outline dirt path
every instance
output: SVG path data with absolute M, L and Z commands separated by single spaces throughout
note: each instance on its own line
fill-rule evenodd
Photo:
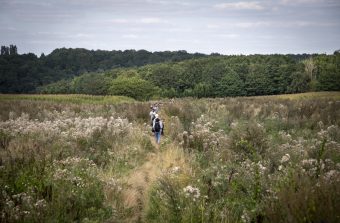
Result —
M 138 167 L 132 172 L 128 176 L 124 177 L 123 182 L 126 182 L 127 186 L 123 191 L 124 205 L 127 208 L 132 208 L 134 212 L 133 217 L 127 221 L 132 222 L 139 222 L 142 218 L 143 209 L 145 208 L 148 198 L 148 193 L 153 184 L 163 173 L 176 166 L 181 166 L 185 165 L 185 157 L 183 151 L 179 147 L 172 143 L 162 146 L 157 145 L 154 138 L 150 136 L 150 139 L 153 144 L 155 148 L 155 153 L 150 153 L 149 157 L 145 163 Z

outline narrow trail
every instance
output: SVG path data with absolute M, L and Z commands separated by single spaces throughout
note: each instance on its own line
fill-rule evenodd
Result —
M 150 140 L 154 148 L 154 151 L 149 153 L 144 163 L 134 169 L 127 175 L 121 178 L 121 181 L 126 185 L 123 189 L 122 194 L 124 208 L 132 210 L 132 216 L 124 221 L 127 222 L 143 222 L 143 214 L 147 206 L 148 198 L 148 194 L 153 185 L 156 183 L 157 179 L 170 170 L 175 167 L 179 167 L 186 170 L 188 166 L 187 157 L 184 152 L 182 147 L 181 147 L 171 140 L 166 135 L 161 137 L 161 145 L 157 144 L 154 136 L 150 135 Z M 163 113 L 159 115 L 163 118 L 163 123 L 169 123 L 170 119 L 167 115 Z M 164 129 L 167 129 L 166 124 Z
M 155 153 L 150 153 L 148 157 L 147 161 L 140 166 L 135 169 L 132 173 L 128 175 L 123 179 L 127 184 L 128 187 L 123 193 L 125 204 L 128 208 L 129 207 L 137 206 L 140 201 L 141 197 L 145 193 L 143 193 L 150 185 L 160 174 L 160 169 L 155 165 L 161 157 L 161 153 L 159 150 L 159 145 L 155 142 L 154 138 L 150 136 L 150 139 L 155 149 Z
M 133 217 L 127 221 L 131 222 L 140 222 L 142 218 L 143 209 L 147 206 L 148 198 L 148 193 L 152 186 L 155 181 L 166 171 L 176 166 L 185 166 L 185 157 L 183 152 L 176 144 L 172 143 L 160 146 L 156 143 L 154 137 L 150 135 L 150 139 L 155 149 L 155 152 L 150 154 L 147 160 L 142 165 L 138 167 L 130 174 L 123 178 L 123 182 L 126 182 L 127 187 L 123 189 L 124 206 L 127 208 L 132 208 L 134 212 Z

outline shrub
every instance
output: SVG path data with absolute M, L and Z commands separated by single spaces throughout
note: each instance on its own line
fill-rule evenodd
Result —
M 151 98 L 158 91 L 157 87 L 156 87 L 149 82 L 137 76 L 128 78 L 124 77 L 119 77 L 113 80 L 109 89 L 109 94 L 114 95 L 121 95 L 130 97 L 134 98 L 138 100 L 147 100 Z
M 265 209 L 263 210 L 266 217 L 266 222 L 338 222 L 340 218 L 338 212 L 340 201 L 339 202 L 340 190 L 337 180 L 329 178 L 330 179 L 322 179 L 318 180 L 311 178 L 300 172 L 296 172 L 289 181 L 281 186 L 276 194 L 267 200 Z

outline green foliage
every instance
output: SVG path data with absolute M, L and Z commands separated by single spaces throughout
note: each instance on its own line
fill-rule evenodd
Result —
M 181 214 L 182 210 L 180 209 L 185 207 L 182 203 L 180 193 L 181 189 L 179 184 L 170 180 L 166 177 L 163 178 L 159 180 L 158 184 L 153 188 L 150 194 L 149 206 L 148 212 L 146 218 L 150 222 L 182 222 L 181 219 L 182 218 Z
M 151 75 L 147 76 L 146 79 L 150 81 L 156 85 L 162 88 L 167 89 L 175 88 L 176 89 L 180 88 L 179 83 L 180 85 L 181 80 L 180 76 L 182 72 L 178 69 L 181 67 L 175 65 L 169 64 L 160 64 L 153 67 Z
M 63 79 L 67 80 L 85 73 L 92 72 L 102 72 L 119 67 L 132 67 L 169 61 L 181 61 L 187 59 L 204 57 L 207 55 L 201 54 L 190 54 L 185 51 L 174 51 L 156 52 L 152 53 L 144 50 L 107 51 L 99 50 L 94 51 L 79 48 L 75 49 L 67 49 L 65 48 L 57 49 L 48 55 L 42 54 L 40 58 L 31 53 L 21 55 L 17 54 L 17 47 L 11 45 L 10 47 L 2 46 L 0 58 L 0 93 L 29 93 L 36 92 L 37 88 Z
M 111 214 L 109 208 L 103 207 L 104 196 L 101 182 L 97 179 L 94 165 L 88 160 L 84 159 L 70 158 L 55 164 L 50 171 L 51 174 L 48 179 L 51 186 L 51 210 L 53 210 L 52 219 L 59 221 L 67 221 L 71 219 L 84 219 L 86 218 L 100 220 L 106 220 Z
M 158 89 L 151 83 L 145 80 L 144 80 L 137 76 L 129 78 L 125 77 L 119 77 L 112 81 L 112 83 L 109 90 L 109 93 L 113 95 L 122 95 L 134 98 L 138 100 L 145 100 L 149 99 L 157 93 Z
M 10 134 L 1 130 L 0 131 L 0 149 L 5 149 L 7 148 L 12 137 Z
M 337 205 L 339 204 L 340 188 L 335 182 L 329 181 L 322 179 L 317 180 L 308 177 L 300 173 L 296 173 L 294 169 L 295 173 L 286 181 L 282 182 L 276 196 L 266 202 L 266 207 L 264 211 L 268 222 L 286 222 L 290 221 L 297 222 L 338 222 L 340 217 L 339 217 Z
M 55 160 L 52 164 L 48 159 L 46 151 L 42 152 L 43 147 L 47 145 L 37 139 L 33 139 L 36 143 L 32 144 L 32 138 L 25 137 L 17 138 L 17 142 L 25 143 L 22 147 L 12 148 L 8 149 L 7 155 L 1 157 L 6 159 L 6 164 L 0 171 L 0 176 L 2 180 L 0 183 L 2 190 L 0 202 L 2 215 L 1 219 L 10 222 L 35 222 L 39 221 L 52 222 L 56 222 L 81 221 L 85 219 L 98 220 L 103 221 L 111 216 L 111 209 L 107 207 L 103 204 L 104 196 L 102 188 L 102 183 L 96 176 L 97 168 L 91 160 L 75 157 L 66 159 L 59 161 Z M 21 154 L 18 154 L 19 150 Z
M 219 96 L 223 97 L 224 96 L 240 96 L 245 95 L 245 87 L 244 83 L 236 73 L 235 71 L 231 70 L 229 71 L 231 72 L 226 73 L 217 86 L 216 95 Z
M 150 53 L 144 50 L 138 51 L 131 50 L 123 51 L 89 51 L 82 49 L 57 49 L 47 56 L 43 55 L 39 58 L 32 54 L 21 55 L 13 54 L 5 54 L 0 56 L 0 92 L 7 93 L 37 92 L 42 93 L 64 93 L 91 94 L 95 95 L 112 94 L 111 80 L 119 77 L 132 78 L 130 82 L 134 82 L 137 76 L 159 88 L 150 95 L 138 97 L 136 92 L 121 89 L 114 91 L 122 95 L 137 97 L 141 100 L 153 97 L 181 97 L 186 96 L 202 98 L 206 97 L 244 96 L 267 95 L 313 91 L 333 91 L 340 90 L 340 57 L 338 53 L 331 55 L 270 55 L 230 56 L 190 54 L 181 51 L 173 52 L 160 52 Z
M 73 79 L 72 84 L 73 92 L 75 92 L 81 94 L 100 95 L 104 95 L 108 93 L 109 86 L 112 79 L 102 74 L 85 74 L 80 76 Z
M 312 89 L 314 88 L 310 86 L 308 86 L 309 81 L 307 75 L 301 72 L 293 72 L 291 76 L 292 80 L 290 84 L 287 89 L 287 92 L 290 93 L 306 92 L 309 88 Z M 311 86 L 311 83 L 310 84 Z
M 268 149 L 268 144 L 265 130 L 263 126 L 259 124 L 252 122 L 246 122 L 248 123 L 241 124 L 235 130 L 231 132 L 231 136 L 233 141 L 233 147 L 240 152 L 245 153 L 248 157 L 249 159 L 254 160 L 258 159 L 259 154 L 260 155 L 264 155 L 265 154 L 267 149 Z
M 263 65 L 253 64 L 250 66 L 251 70 L 250 72 L 247 76 L 246 79 L 245 84 L 247 95 L 251 96 L 254 95 L 265 95 L 270 94 L 270 88 L 271 86 L 269 77 L 265 75 L 265 69 Z
M 317 81 L 318 79 L 317 89 L 323 91 L 336 91 L 340 90 L 340 70 L 339 65 L 333 64 L 326 64 L 319 68 L 318 76 Z
M 150 102 L 107 104 L 111 97 L 80 95 L 1 95 L 0 112 L 0 222 L 13 222 L 339 222 L 340 133 L 339 92 L 323 92 L 292 95 L 205 99 L 194 100 L 193 98 L 160 101 L 160 114 L 168 126 L 159 151 L 155 148 L 148 123 Z
M 71 81 L 67 80 L 62 80 L 46 85 L 37 88 L 37 92 L 39 93 L 46 94 L 68 94 L 73 93 L 73 85 Z

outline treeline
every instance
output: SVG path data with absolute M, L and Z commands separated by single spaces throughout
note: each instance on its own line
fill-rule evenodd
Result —
M 46 56 L 43 54 L 39 57 L 32 53 L 20 55 L 17 52 L 17 47 L 13 45 L 8 46 L 1 46 L 0 65 L 0 93 L 34 93 L 38 87 L 64 79 L 71 79 L 82 74 L 90 72 L 101 72 L 115 68 L 122 67 L 136 67 L 145 65 L 170 61 L 176 62 L 188 59 L 205 57 L 206 55 L 197 53 L 193 54 L 182 51 L 149 52 L 145 50 L 105 51 L 100 50 L 72 49 L 63 48 L 54 50 L 53 52 Z
M 9 47 L 7 46 L 1 46 L 0 56 L 1 55 L 17 55 L 17 47 L 14 45 L 10 45 Z
M 168 62 L 132 68 L 117 68 L 109 71 L 97 73 L 87 73 L 69 80 L 65 79 L 55 83 L 44 86 L 37 90 L 41 93 L 76 93 L 102 95 L 106 94 L 130 96 L 139 100 L 145 100 L 155 97 L 181 97 L 185 96 L 200 97 L 250 96 L 259 95 L 267 95 L 313 91 L 340 91 L 340 54 L 336 52 L 332 55 L 311 55 L 307 56 L 299 55 L 266 55 L 236 56 L 211 56 L 203 58 L 187 60 L 179 62 Z

